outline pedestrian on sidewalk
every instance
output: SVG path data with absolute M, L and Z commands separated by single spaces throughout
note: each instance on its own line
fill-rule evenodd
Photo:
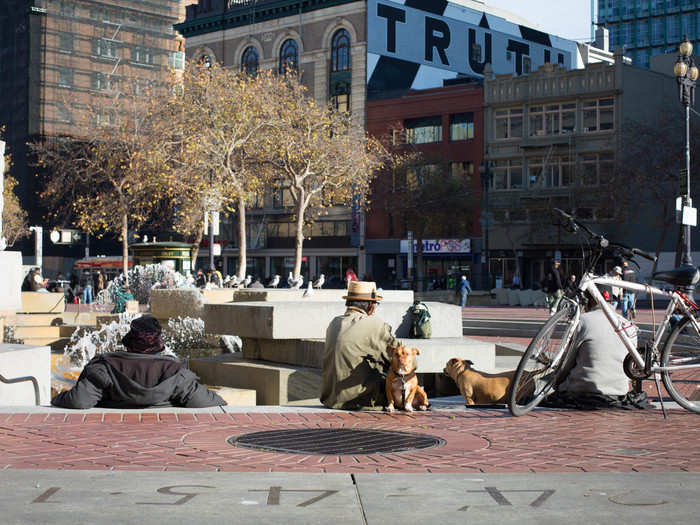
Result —
M 460 300 L 461 307 L 464 308 L 467 304 L 468 294 L 472 292 L 471 286 L 469 281 L 465 275 L 462 275 L 460 283 L 458 289 Z
M 625 290 L 622 296 L 622 316 L 627 319 L 633 319 L 636 313 L 635 308 L 635 300 L 636 298 L 635 293 Z M 623 261 L 622 266 L 622 280 L 633 283 L 637 283 L 637 273 L 634 269 L 630 267 L 628 261 Z
M 547 296 L 546 300 L 549 307 L 550 315 L 556 313 L 559 303 L 563 295 L 563 290 L 562 277 L 560 271 L 560 262 L 555 260 L 543 284 L 543 290 Z

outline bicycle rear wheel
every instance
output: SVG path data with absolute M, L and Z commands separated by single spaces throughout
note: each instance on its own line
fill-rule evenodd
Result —
M 661 366 L 692 366 L 692 368 L 677 370 L 662 371 L 662 377 L 665 388 L 674 400 L 683 407 L 693 412 L 700 413 L 700 334 L 689 317 L 685 315 L 674 328 L 669 335 L 662 352 L 661 361 Z
M 569 350 L 572 342 L 574 332 L 579 323 L 578 304 L 560 309 L 544 324 L 529 345 L 521 359 L 512 382 L 508 405 L 511 413 L 515 416 L 522 416 L 537 406 L 545 396 L 550 393 L 562 369 L 564 369 L 570 354 Z

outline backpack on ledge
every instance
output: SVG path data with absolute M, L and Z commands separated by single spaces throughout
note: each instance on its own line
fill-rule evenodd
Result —
M 426 339 L 431 338 L 432 334 L 431 321 L 430 322 L 431 316 L 427 306 L 419 301 L 415 301 L 409 311 L 412 317 L 411 327 L 409 333 L 409 337 L 413 339 Z

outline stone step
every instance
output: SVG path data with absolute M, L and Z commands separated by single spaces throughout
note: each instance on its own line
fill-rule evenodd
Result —
M 479 369 L 491 371 L 495 368 L 496 351 L 494 343 L 484 342 L 466 338 L 433 338 L 431 339 L 400 339 L 406 346 L 418 348 L 421 353 L 416 357 L 417 369 L 420 373 L 441 373 L 447 361 L 454 357 L 472 360 Z M 271 340 L 248 338 L 243 338 L 243 357 L 247 359 L 278 363 L 315 368 L 322 368 L 325 341 L 323 339 Z
M 337 302 L 343 304 L 343 297 L 347 295 L 347 289 L 324 289 L 314 290 L 311 295 L 304 296 L 306 289 L 304 286 L 302 289 L 292 289 L 288 288 L 280 289 L 269 288 L 265 289 L 236 289 L 233 298 L 233 302 L 252 302 L 257 301 L 276 302 L 299 301 Z M 411 290 L 383 290 L 382 295 L 384 302 L 401 302 L 412 303 L 414 299 L 414 292 Z
M 204 385 L 210 390 L 216 393 L 224 399 L 228 406 L 256 406 L 256 391 L 251 389 L 245 389 L 220 386 Z
M 61 314 L 50 314 L 34 313 L 32 314 L 16 314 L 8 316 L 5 321 L 7 326 L 13 326 L 17 327 L 24 326 L 55 326 L 64 324 L 64 320 Z
M 296 401 L 318 397 L 320 393 L 321 377 L 320 370 L 276 364 L 256 362 L 228 354 L 208 358 L 192 359 L 188 362 L 190 369 L 198 375 L 203 383 L 256 391 L 256 405 L 285 405 L 292 401 Z
M 205 329 L 207 333 L 236 335 L 243 337 L 266 339 L 325 339 L 325 332 L 331 320 L 345 312 L 345 306 L 342 301 L 330 302 L 287 301 L 289 302 L 258 302 L 219 304 L 204 304 Z M 434 338 L 458 338 L 462 336 L 462 320 L 460 307 L 443 303 L 427 302 L 431 317 L 432 334 Z M 386 322 L 392 327 L 397 338 L 408 338 L 412 317 L 408 312 L 413 303 L 403 302 L 382 302 L 374 315 Z
M 15 328 L 14 333 L 15 337 L 22 340 L 43 339 L 54 338 L 52 339 L 69 338 L 73 333 L 77 327 L 70 325 L 63 325 L 61 326 L 19 326 Z

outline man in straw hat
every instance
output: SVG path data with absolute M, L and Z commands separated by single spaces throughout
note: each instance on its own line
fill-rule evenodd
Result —
M 366 407 L 381 407 L 386 405 L 385 376 L 391 363 L 391 357 L 387 351 L 387 346 L 397 344 L 389 325 L 373 315 L 382 297 L 378 294 L 375 282 L 361 281 L 350 281 L 345 299 L 347 309 L 344 315 L 334 318 L 327 329 L 322 372 L 322 386 L 320 400 L 327 408 L 356 409 Z

